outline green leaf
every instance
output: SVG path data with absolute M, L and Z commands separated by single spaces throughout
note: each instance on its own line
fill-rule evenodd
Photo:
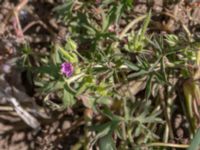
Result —
M 54 64 L 61 64 L 62 63 L 61 56 L 58 50 L 57 51 L 55 47 L 51 54 L 51 57 Z
M 106 96 L 102 96 L 96 100 L 96 103 L 101 104 L 103 104 L 107 106 L 111 104 L 111 99 L 108 97 Z
M 65 85 L 64 87 L 63 100 L 63 105 L 65 108 L 68 107 L 73 106 L 71 105 L 75 104 L 75 100 L 74 95 L 71 91 L 68 86 Z
M 125 4 L 123 5 L 132 6 L 133 2 L 133 0 L 121 0 L 122 2 L 123 3 Z
M 107 107 L 100 112 L 102 113 L 106 116 L 111 120 L 118 122 L 120 122 L 122 119 L 118 116 L 113 114 L 109 108 Z
M 165 36 L 166 38 L 165 40 L 169 45 L 170 46 L 172 47 L 177 45 L 175 44 L 178 44 L 179 40 L 177 36 L 173 34 L 166 34 Z
M 107 29 L 109 25 L 109 17 L 104 14 L 106 13 L 102 12 L 102 31 L 104 31 L 104 33 Z
M 87 77 L 86 75 L 80 84 L 76 94 L 76 96 L 78 96 L 86 91 L 89 87 L 93 86 L 93 81 L 94 83 L 93 78 L 93 77 L 88 75 Z
M 70 16 L 72 13 L 73 6 L 75 1 L 73 0 L 66 0 L 64 4 L 60 5 L 59 5 L 52 10 L 56 12 L 59 14 L 63 15 L 64 19 L 66 19 L 66 17 Z
M 26 43 L 22 48 L 22 50 L 23 54 L 28 55 L 30 55 L 32 52 L 32 50 L 29 44 Z
M 58 90 L 63 88 L 64 84 L 63 82 L 59 81 L 50 81 L 52 82 L 47 82 L 43 85 L 42 90 L 44 92 L 49 92 Z
M 149 43 L 157 50 L 158 50 L 159 53 L 162 53 L 163 49 L 161 45 L 158 40 L 159 39 L 154 39 L 152 40 L 148 38 L 145 39 L 149 42 L 147 43 Z
M 147 68 L 148 70 L 150 66 L 149 65 L 149 61 L 145 61 L 147 60 L 143 57 L 136 57 L 136 58 L 138 62 L 143 68 L 147 70 Z
M 129 44 L 125 45 L 125 49 L 130 52 L 140 52 L 144 50 L 143 47 L 145 47 L 145 45 L 147 42 L 146 43 L 147 39 L 147 36 L 145 36 L 149 22 L 150 22 L 151 14 L 151 10 L 144 21 L 142 28 L 141 28 L 137 33 L 136 35 L 133 31 L 129 36 L 128 39 L 128 43 Z
M 152 75 L 150 75 L 147 80 L 146 89 L 145 94 L 146 100 L 148 100 L 151 94 L 152 80 Z
M 114 120 L 109 122 L 108 122 L 104 124 L 96 125 L 94 125 L 90 128 L 93 130 L 97 132 L 97 134 L 95 138 L 93 139 L 93 143 L 94 143 L 98 140 L 104 137 L 105 136 L 106 136 L 113 133 L 113 132 L 116 128 L 118 125 L 119 121 Z
M 119 20 L 123 12 L 122 13 L 124 6 L 124 4 L 123 6 L 120 2 L 116 9 L 115 15 L 116 15 L 115 23 L 116 21 L 116 23 L 120 21 Z
M 99 146 L 100 150 L 116 150 L 115 144 L 112 137 L 112 134 L 109 134 L 103 137 L 99 140 Z
M 147 28 L 149 24 L 151 17 L 151 11 L 150 11 L 147 16 L 142 27 L 141 36 L 140 37 L 140 41 L 144 39 L 145 34 L 147 30 Z
M 154 72 L 156 79 L 156 80 L 162 84 L 166 83 L 168 81 L 165 80 L 165 76 L 162 74 L 158 72 Z
M 96 93 L 100 95 L 101 96 L 107 96 L 109 91 L 108 92 L 107 85 L 103 82 L 102 82 L 97 86 L 96 87 Z
M 87 82 L 83 82 L 81 83 L 80 84 L 80 85 L 77 91 L 76 96 L 78 96 L 82 94 L 83 93 L 88 89 L 89 85 Z
M 79 99 L 81 99 L 83 104 L 85 107 L 93 109 L 95 106 L 95 98 L 91 96 L 87 95 L 81 95 L 80 94 Z
M 91 128 L 91 130 L 96 131 L 98 134 L 96 136 L 102 137 L 108 134 L 110 133 L 108 132 L 110 132 L 112 128 L 111 127 L 113 123 L 111 122 L 113 121 L 109 121 L 109 122 L 103 124 L 97 125 L 93 125 Z
M 60 70 L 59 71 L 59 66 L 58 65 L 50 64 L 51 65 L 42 66 L 35 68 L 33 68 L 33 71 L 37 73 L 46 74 L 47 74 L 56 78 L 58 77 Z
M 65 48 L 69 51 L 76 51 L 77 49 L 77 45 L 70 37 L 69 39 L 68 37 L 67 42 L 65 46 Z
M 141 70 L 141 71 L 134 73 L 133 73 L 129 75 L 128 74 L 128 78 L 133 78 L 146 75 L 148 72 L 149 74 L 149 72 L 145 70 Z
M 200 147 L 200 128 L 199 128 L 196 133 L 194 137 L 191 142 L 190 146 L 189 146 L 188 150 L 198 150 Z
M 102 25 L 102 31 L 105 32 L 106 32 L 111 24 L 116 23 L 118 22 L 122 13 L 123 7 L 123 6 L 120 2 L 117 6 L 113 5 L 113 6 L 107 14 L 107 15 L 106 17 L 105 13 L 102 13 L 103 22 Z
M 57 48 L 59 51 L 64 57 L 66 59 L 70 62 L 75 63 L 79 62 L 78 61 L 78 58 L 75 53 L 68 51 L 66 50 L 68 49 L 65 49 L 62 47 L 58 45 L 57 44 Z
M 139 69 L 139 67 L 129 61 L 126 60 L 125 62 L 125 66 L 126 64 L 131 70 L 138 71 Z

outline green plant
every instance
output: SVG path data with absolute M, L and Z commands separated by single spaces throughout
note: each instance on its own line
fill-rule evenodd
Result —
M 59 6 L 54 10 L 59 14 L 60 18 L 67 27 L 70 34 L 67 38 L 65 44 L 61 45 L 56 44 L 52 46 L 51 52 L 44 55 L 38 55 L 33 58 L 37 63 L 28 65 L 34 74 L 34 82 L 38 89 L 38 93 L 45 96 L 44 103 L 54 110 L 61 112 L 68 108 L 78 109 L 81 108 L 91 113 L 83 117 L 85 120 L 85 132 L 96 132 L 93 138 L 83 135 L 84 140 L 80 139 L 79 147 L 98 147 L 102 150 L 107 150 L 116 149 L 116 145 L 120 145 L 118 149 L 132 149 L 145 146 L 147 147 L 154 146 L 158 147 L 165 146 L 173 146 L 169 141 L 174 140 L 172 125 L 171 121 L 173 117 L 173 107 L 180 96 L 176 92 L 181 90 L 177 86 L 179 82 L 192 76 L 189 66 L 194 64 L 197 59 L 195 51 L 197 43 L 187 41 L 184 37 L 178 36 L 173 34 L 161 35 L 149 33 L 148 29 L 151 24 L 151 11 L 145 15 L 137 17 L 134 16 L 134 20 L 127 17 L 133 9 L 132 0 L 122 0 L 118 1 L 110 0 L 103 1 L 97 8 L 93 1 L 66 1 L 65 5 Z M 61 71 L 63 62 L 69 64 L 73 71 L 71 75 L 66 75 Z M 187 95 L 191 96 L 191 92 L 188 93 L 182 89 L 186 97 L 186 102 L 182 102 L 184 111 L 190 108 L 185 104 L 190 101 Z M 57 102 L 51 100 L 50 96 L 53 92 L 58 98 Z M 132 27 L 137 24 L 140 27 L 135 32 Z M 187 147 L 187 145 L 174 145 L 176 147 Z M 31 56 L 34 54 L 23 51 L 27 55 Z M 27 61 L 23 61 L 28 64 L 28 57 L 22 57 Z M 192 124 L 191 113 L 188 118 Z M 191 110 L 185 112 L 186 116 Z M 156 141 L 162 141 L 159 143 L 153 143 Z M 97 116 L 102 116 L 97 120 Z M 196 124 L 192 127 L 196 128 Z M 124 28 L 124 21 L 126 25 Z

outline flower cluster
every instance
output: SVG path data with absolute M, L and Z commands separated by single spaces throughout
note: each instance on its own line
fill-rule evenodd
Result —
M 66 77 L 70 77 L 73 73 L 74 69 L 72 64 L 68 62 L 63 62 L 65 63 L 62 63 L 61 67 L 61 71 Z

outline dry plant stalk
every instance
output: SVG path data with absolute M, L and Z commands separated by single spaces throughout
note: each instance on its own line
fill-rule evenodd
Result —
M 19 12 L 28 2 L 28 0 L 21 0 L 19 4 L 12 10 L 10 12 L 6 17 L 3 22 L 4 23 L 0 24 L 0 34 L 4 34 L 6 28 L 5 28 L 8 23 L 13 16 L 14 16 L 17 21 L 17 26 L 20 30 L 21 28 L 21 27 L 18 16 Z
M 16 99 L 17 98 L 12 97 L 8 97 L 10 98 L 7 98 L 7 102 L 8 101 L 13 105 L 14 109 L 16 112 L 25 123 L 34 129 L 39 130 L 40 128 L 40 124 L 36 118 L 34 117 L 24 109 L 22 107 Z

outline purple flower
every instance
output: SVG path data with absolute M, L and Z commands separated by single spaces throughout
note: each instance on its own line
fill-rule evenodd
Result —
M 70 77 L 72 74 L 74 70 L 74 69 L 71 63 L 67 62 L 63 62 L 65 63 L 62 63 L 61 68 L 61 72 L 67 76 L 68 77 Z

